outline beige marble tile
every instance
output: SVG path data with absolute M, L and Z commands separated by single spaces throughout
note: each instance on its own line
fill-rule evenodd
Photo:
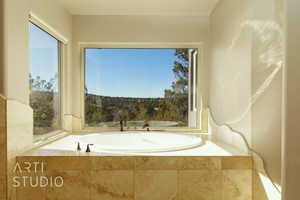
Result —
M 63 177 L 63 185 L 62 187 L 48 186 L 46 189 L 46 200 L 89 200 L 90 198 L 90 180 L 91 180 L 89 172 L 85 171 L 67 170 L 69 171 L 55 171 L 49 172 L 48 171 L 47 176 L 50 180 L 51 176 L 53 178 L 60 176 Z
M 253 191 L 252 189 L 253 193 L 253 199 L 251 200 L 268 200 L 268 198 L 265 191 L 261 181 L 257 172 L 255 171 L 253 171 L 253 185 L 252 183 Z
M 144 157 L 136 157 L 135 164 L 135 168 L 138 170 L 174 170 L 178 169 L 179 158 L 177 157 L 168 157 L 162 156 L 156 157 L 150 156 L 146 156 Z
M 179 162 L 179 169 L 184 170 L 192 170 L 203 169 L 207 169 L 216 170 L 221 169 L 221 158 L 219 157 L 180 157 Z
M 6 144 L 7 140 L 6 139 L 7 134 L 6 129 L 6 100 L 0 96 L 0 199 L 6 199 L 6 183 L 5 179 L 6 171 L 6 159 L 7 161 L 6 155 L 7 151 Z
M 7 146 L 8 157 L 14 157 L 23 152 L 31 148 L 33 143 L 33 111 L 31 107 L 16 100 L 10 99 L 11 100 L 7 100 L 7 141 L 9 141 L 8 145 Z
M 91 184 L 92 182 L 91 188 L 91 192 L 90 199 L 93 200 L 133 200 L 134 198 L 134 175 L 133 171 L 125 170 L 96 170 L 91 172 L 91 178 L 92 176 Z
M 16 190 L 15 188 L 10 187 L 9 188 L 10 184 L 8 184 L 7 195 L 7 199 L 9 200 L 13 200 L 17 199 Z
M 179 171 L 179 200 L 221 200 L 222 190 L 221 191 L 222 185 L 222 174 L 221 170 L 181 170 L 183 171 Z
M 177 200 L 177 185 L 178 175 L 177 171 L 173 170 L 168 171 L 160 170 L 150 170 L 152 171 L 144 170 L 137 170 L 135 173 L 135 200 Z
M 6 179 L 5 181 L 6 177 L 4 176 L 0 176 L 0 200 L 1 198 L 6 199 Z
M 252 157 L 248 156 L 240 156 L 242 157 L 236 156 L 232 156 L 228 157 L 222 157 L 222 169 L 252 169 L 253 165 Z
M 28 187 L 22 187 L 17 189 L 17 200 L 36 200 L 34 199 L 41 200 L 45 200 L 46 190 L 45 188 L 37 187 L 38 188 Z
M 164 157 L 166 156 L 154 157 L 149 156 L 147 157 L 136 157 L 136 162 L 135 166 L 137 170 L 173 170 L 177 169 L 182 170 L 205 169 L 221 169 L 221 158 L 219 157 L 199 157 L 195 156 L 185 157 Z
M 6 119 L 5 121 L 6 117 L 6 100 L 4 100 L 0 95 L 0 128 L 6 127 Z
M 14 167 L 15 170 L 19 172 L 20 171 L 24 171 L 24 172 L 28 171 L 28 170 L 32 172 L 37 171 L 43 171 L 46 169 L 47 163 L 47 157 L 41 157 L 28 156 L 24 157 L 17 157 L 16 164 Z M 16 166 L 17 165 L 19 166 Z
M 13 173 L 13 167 L 15 163 L 15 158 L 9 158 L 7 161 L 7 170 L 8 168 L 7 173 L 7 199 L 12 200 L 13 200 L 17 199 L 16 190 L 16 188 L 12 187 L 13 183 L 13 176 L 15 176 L 15 173 Z
M 94 157 L 90 157 L 91 161 L 91 169 L 94 170 L 133 170 L 134 168 L 135 163 L 135 159 L 136 158 L 127 156 L 129 157 L 113 156 L 98 156 Z
M 42 172 L 32 172 L 30 173 L 17 171 L 14 175 L 11 185 L 13 185 L 16 187 L 12 187 L 16 190 L 16 199 L 19 200 L 24 200 L 39 199 L 44 200 L 45 198 L 45 187 L 42 187 L 40 183 L 41 183 L 40 178 L 41 176 L 45 176 L 47 175 L 40 173 Z
M 252 200 L 252 170 L 223 170 L 223 185 L 222 194 L 223 200 Z
M 5 176 L 6 174 L 6 164 L 5 160 L 6 162 L 6 157 L 5 152 L 2 152 L 0 148 L 1 153 L 0 151 L 0 176 Z
M 89 157 L 81 156 L 50 156 L 46 157 L 43 158 L 46 158 L 45 163 L 45 169 L 48 170 L 89 170 L 91 165 L 90 159 Z

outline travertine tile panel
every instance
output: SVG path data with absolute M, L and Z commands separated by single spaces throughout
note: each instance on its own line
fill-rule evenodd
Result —
M 236 156 L 232 156 L 228 157 L 222 157 L 222 169 L 252 169 L 253 165 L 252 157 L 248 156 L 240 156 L 242 157 Z
M 0 177 L 3 176 L 7 175 L 6 174 L 6 167 L 5 163 L 6 165 L 5 159 L 6 161 L 6 152 L 1 150 L 1 145 L 0 148 Z
M 45 169 L 48 170 L 87 170 L 90 168 L 91 164 L 90 159 L 89 157 L 81 156 L 47 156 L 49 157 L 44 157 L 45 159 Z
M 6 172 L 7 166 L 6 168 L 7 162 L 7 138 L 6 140 L 7 136 L 6 113 L 6 100 L 0 96 L 0 199 L 6 199 L 7 194 L 6 193 L 6 185 L 7 187 L 6 180 Z
M 6 189 L 6 179 L 5 181 L 6 177 L 2 176 L 0 176 L 0 199 L 3 198 L 5 198 L 6 192 L 5 193 Z
M 223 200 L 252 200 L 252 170 L 223 170 L 223 183 L 222 194 Z
M 91 188 L 91 192 L 90 199 L 93 200 L 133 200 L 134 198 L 134 175 L 133 171 L 125 170 L 95 170 L 91 172 L 91 178 L 92 176 L 91 183 L 92 183 Z
M 222 190 L 222 174 L 221 170 L 181 170 L 183 171 L 179 171 L 179 200 L 221 200 Z
M 63 177 L 63 186 L 61 187 L 56 187 L 55 185 L 51 187 L 49 185 L 46 189 L 46 200 L 89 200 L 90 194 L 90 183 L 91 179 L 90 174 L 88 171 L 80 171 L 72 170 L 64 171 L 59 170 L 55 171 L 47 172 L 47 176 L 50 180 L 51 176 L 53 178 L 60 176 Z
M 7 134 L 7 141 L 9 141 L 8 146 L 8 156 L 10 157 L 14 157 L 32 147 L 33 139 L 33 111 L 31 107 L 30 106 L 16 100 L 10 99 L 11 100 L 7 100 Z
M 178 175 L 177 171 L 173 170 L 168 171 L 160 170 L 150 170 L 152 171 L 144 170 L 137 170 L 135 173 L 135 200 L 177 200 L 177 195 Z
M 136 169 L 139 170 L 174 170 L 178 169 L 179 159 L 178 157 L 168 157 L 162 156 L 156 157 L 150 156 L 144 157 L 136 157 L 135 166 Z
M 46 177 L 46 174 L 40 173 L 42 172 L 37 172 L 33 171 L 29 173 L 24 171 L 16 171 L 16 173 L 11 177 L 12 179 L 11 185 L 16 191 L 16 199 L 19 200 L 24 200 L 39 199 L 44 200 L 45 198 L 46 184 L 47 184 L 45 180 L 41 181 L 42 176 Z M 45 184 L 44 186 L 41 184 Z
M 26 156 L 24 157 L 17 157 L 16 162 L 14 166 L 14 170 L 15 168 L 18 172 L 19 171 L 21 170 L 25 172 L 28 171 L 32 172 L 37 171 L 41 171 L 46 170 L 46 168 L 48 161 L 49 158 L 47 157 L 38 157 L 30 156 Z
M 184 170 L 191 170 L 204 169 L 217 170 L 221 169 L 221 158 L 219 157 L 180 157 L 179 160 L 179 169 Z
M 45 188 L 37 187 L 30 187 L 26 186 L 28 187 L 21 187 L 17 189 L 17 200 L 45 200 L 46 190 Z
M 99 156 L 97 157 L 90 157 L 91 161 L 91 169 L 94 170 L 133 170 L 134 168 L 135 163 L 135 159 L 134 157 L 124 156 L 123 157 L 119 156 L 103 156 L 99 157 Z
M 6 103 L 4 99 L 0 96 L 0 128 L 6 127 L 6 119 L 5 121 L 6 115 Z

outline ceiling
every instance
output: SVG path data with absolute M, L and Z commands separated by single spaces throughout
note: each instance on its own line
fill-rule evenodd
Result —
M 214 8 L 216 3 L 220 0 L 58 0 L 71 14 L 76 15 L 151 15 L 192 16 L 208 16 Z

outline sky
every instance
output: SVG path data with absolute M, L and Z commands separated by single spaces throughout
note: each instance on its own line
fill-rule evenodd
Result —
M 58 48 L 59 42 L 53 37 L 47 33 L 43 31 L 36 26 L 29 22 L 30 37 L 29 37 L 30 61 L 30 72 L 33 78 L 36 78 L 38 75 L 43 80 L 49 81 L 52 78 L 56 77 L 58 72 Z
M 172 72 L 174 61 L 176 60 L 175 49 L 86 49 L 85 70 L 85 83 L 89 93 L 98 95 L 118 97 L 130 97 L 149 98 L 164 97 L 164 90 L 169 89 L 175 79 L 173 71 Z M 56 76 L 58 72 L 58 41 L 53 37 L 36 26 L 30 23 L 30 36 L 29 41 L 30 45 L 30 60 L 31 74 L 35 79 L 38 75 L 44 80 L 48 81 Z
M 89 93 L 106 96 L 121 97 L 132 97 L 147 98 L 164 97 L 164 90 L 169 89 L 175 78 L 173 71 L 173 64 L 176 59 L 175 53 L 175 49 L 86 49 L 85 70 L 85 76 L 86 86 Z

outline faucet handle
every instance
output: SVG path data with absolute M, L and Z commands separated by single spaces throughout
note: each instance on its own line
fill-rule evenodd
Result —
M 86 152 L 92 152 L 90 150 L 90 146 L 94 145 L 92 144 L 87 144 Z
M 81 151 L 80 142 L 77 142 L 77 151 Z

